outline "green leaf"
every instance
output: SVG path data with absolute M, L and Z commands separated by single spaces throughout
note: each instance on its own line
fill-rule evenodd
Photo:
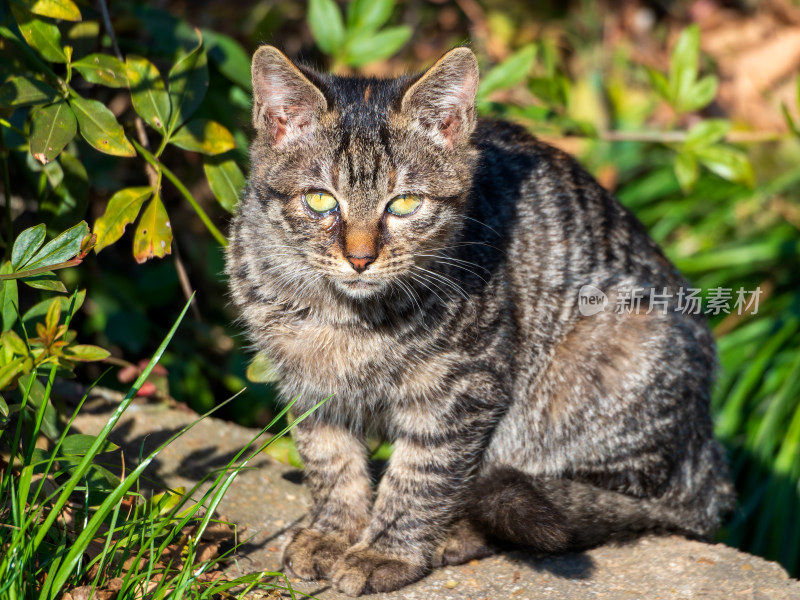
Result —
M 685 194 L 690 192 L 693 188 L 698 178 L 698 165 L 694 155 L 689 152 L 682 152 L 677 155 L 674 167 L 675 174 L 682 189 Z
M 7 421 L 9 414 L 9 408 L 7 404 L 4 399 L 0 395 L 0 427 L 4 427 Z
M 208 57 L 214 62 L 221 73 L 230 80 L 250 92 L 252 85 L 250 63 L 250 57 L 240 44 L 232 38 L 226 35 L 204 29 L 203 34 L 206 44 Z
M 154 494 L 147 502 L 144 508 L 144 514 L 153 519 L 167 516 L 176 507 L 180 504 L 186 493 L 185 487 L 181 486 L 174 491 L 170 490 L 158 494 Z
M 171 108 L 169 95 L 166 90 L 163 80 L 157 68 L 145 58 L 133 56 L 128 56 L 126 60 L 127 77 L 134 109 L 139 116 L 153 128 L 163 133 L 170 117 Z
M 394 0 L 354 0 L 347 5 L 348 27 L 349 31 L 361 31 L 374 32 L 388 21 L 391 16 L 394 6 Z
M 374 34 L 365 32 L 350 40 L 347 44 L 347 50 L 344 60 L 349 66 L 357 67 L 386 58 L 396 53 L 410 38 L 413 32 L 410 27 L 404 25 L 396 27 L 388 28 Z
M 65 437 L 62 443 L 60 450 L 64 455 L 83 456 L 89 451 L 92 445 L 96 441 L 96 436 L 85 434 L 72 434 Z M 119 450 L 119 446 L 105 439 L 99 449 L 99 453 L 109 452 Z
M 722 178 L 752 187 L 756 184 L 752 167 L 746 155 L 742 152 L 732 148 L 717 145 L 695 150 L 696 157 L 705 167 Z
M 537 48 L 534 44 L 529 44 L 516 52 L 489 71 L 487 75 L 483 77 L 480 83 L 477 98 L 481 100 L 485 99 L 488 95 L 497 90 L 509 88 L 524 80 L 528 75 L 536 58 Z
M 84 344 L 78 344 L 69 346 L 64 349 L 64 356 L 68 361 L 93 362 L 103 360 L 107 358 L 111 355 L 109 351 L 97 346 Z
M 26 357 L 18 357 L 0 368 L 0 389 L 6 388 L 19 374 L 24 367 L 24 362 L 29 359 Z
M 52 161 L 42 165 L 42 170 L 47 178 L 50 185 L 54 188 L 61 184 L 64 178 L 64 173 L 58 161 Z M 31 152 L 30 158 L 36 160 Z M 37 164 L 40 164 L 37 160 Z
M 183 57 L 173 66 L 168 75 L 169 87 L 169 93 L 172 109 L 168 130 L 170 134 L 187 120 L 199 106 L 205 96 L 209 83 L 207 58 L 201 37 L 196 48 Z
M 298 451 L 293 441 L 290 437 L 284 436 L 270 441 L 269 445 L 264 448 L 263 452 L 281 463 L 289 465 L 299 469 L 303 467 L 303 463 Z
M 38 409 L 43 403 L 45 404 L 44 417 L 42 424 L 41 432 L 51 440 L 59 439 L 60 433 L 58 418 L 58 414 L 51 400 L 46 392 L 46 388 L 38 378 L 34 378 L 31 388 L 31 392 L 29 398 L 29 404 L 34 408 Z M 22 389 L 27 388 L 33 375 L 32 373 L 27 373 L 19 378 L 19 383 Z
M 106 154 L 128 157 L 137 155 L 135 150 L 126 137 L 123 128 L 117 121 L 113 114 L 104 104 L 99 101 L 73 97 L 69 100 L 79 124 L 81 136 L 94 148 Z
M 141 264 L 153 257 L 161 258 L 171 253 L 172 231 L 167 212 L 159 196 L 155 195 L 150 202 L 140 220 L 135 233 L 133 248 L 134 259 Z
M 61 46 L 61 35 L 57 26 L 36 16 L 28 10 L 12 4 L 11 9 L 21 32 L 27 43 L 41 55 L 46 61 L 61 63 L 67 62 L 67 58 Z
M 69 21 L 81 21 L 82 17 L 78 6 L 71 0 L 11 0 L 16 4 L 24 8 L 33 13 L 41 16 Z
M 49 272 L 40 273 L 34 276 L 22 278 L 19 280 L 32 288 L 63 293 L 67 293 L 67 289 L 64 285 L 58 278 L 55 273 L 48 271 Z
M 800 75 L 798 75 L 796 81 L 796 100 L 798 112 L 800 113 Z
M 114 88 L 122 88 L 128 86 L 127 72 L 127 65 L 115 57 L 107 54 L 99 53 L 95 53 L 82 58 L 72 63 L 72 67 L 79 72 L 88 82 Z
M 19 76 L 11 78 L 0 87 L 0 106 L 5 107 L 19 107 L 34 104 L 48 103 L 56 99 L 58 92 L 53 88 L 42 81 L 30 77 Z
M 2 336 L 2 344 L 11 350 L 14 354 L 28 356 L 29 353 L 28 348 L 22 338 L 12 329 L 3 333 Z
M 321 50 L 328 55 L 336 54 L 341 48 L 345 39 L 345 30 L 342 15 L 334 0 L 310 0 L 307 16 L 308 23 L 313 37 Z
M 37 303 L 22 315 L 22 321 L 26 322 L 45 315 L 53 300 L 51 299 Z M 72 314 L 76 314 L 83 304 L 86 297 L 86 289 L 77 292 Z M 61 311 L 66 313 L 70 310 L 72 299 L 71 297 L 59 297 L 55 299 L 60 303 Z
M 789 128 L 796 136 L 800 136 L 800 128 L 791 115 L 787 106 L 784 101 L 781 106 L 782 112 Z
M 716 94 L 718 82 L 717 78 L 712 75 L 708 75 L 692 86 L 688 92 L 687 96 L 680 98 L 676 107 L 681 112 L 689 112 L 697 110 L 706 106 L 713 101 Z
M 2 313 L 2 331 L 8 331 L 13 326 L 17 319 L 18 309 L 18 288 L 16 280 L 12 279 L 0 282 L 0 313 Z M 6 261 L 0 268 L 0 273 L 5 274 L 11 274 L 14 270 L 10 261 Z
M 259 352 L 254 357 L 248 366 L 246 372 L 246 378 L 253 383 L 268 383 L 275 382 L 280 380 L 280 376 L 270 360 L 264 353 Z
M 104 248 L 116 242 L 123 234 L 127 225 L 133 222 L 139 214 L 142 205 L 153 194 L 153 189 L 149 187 L 134 187 L 120 190 L 110 198 L 104 214 L 96 220 L 94 227 L 94 233 L 98 236 L 94 250 L 97 254 Z
M 89 234 L 89 228 L 86 222 L 83 221 L 67 230 L 48 243 L 40 250 L 36 253 L 30 261 L 25 264 L 25 270 L 30 270 L 38 268 L 57 264 L 68 260 L 79 254 L 82 240 Z
M 177 131 L 170 139 L 171 143 L 183 149 L 210 155 L 216 155 L 235 148 L 235 141 L 229 130 L 217 122 L 204 119 L 194 119 Z
M 652 84 L 656 92 L 664 99 L 671 102 L 671 98 L 668 80 L 662 73 L 651 68 L 647 68 L 647 71 Z
M 669 81 L 669 96 L 672 102 L 676 107 L 682 104 L 682 99 L 688 97 L 697 77 L 699 56 L 700 30 L 696 24 L 688 27 L 681 33 L 671 54 Z
M 203 163 L 205 173 L 212 191 L 219 202 L 228 212 L 233 212 L 245 183 L 245 178 L 235 161 L 231 158 L 206 158 Z
M 88 175 L 81 161 L 66 152 L 62 152 L 59 158 L 63 173 L 63 180 L 52 192 L 49 196 L 42 200 L 39 207 L 40 213 L 50 229 L 59 231 L 67 228 L 71 224 L 82 219 L 88 206 Z
M 41 164 L 46 164 L 58 156 L 66 145 L 73 139 L 77 131 L 77 119 L 66 101 L 59 102 L 39 109 L 34 112 L 32 117 L 30 141 L 30 152 Z
M 44 224 L 40 224 L 25 230 L 18 235 L 13 245 L 11 261 L 12 271 L 16 271 L 27 263 L 41 246 L 44 242 L 46 235 L 46 228 Z
M 684 145 L 684 149 L 693 149 L 710 146 L 722 140 L 731 128 L 731 124 L 728 120 L 720 119 L 707 119 L 700 122 L 691 128 L 688 133 Z

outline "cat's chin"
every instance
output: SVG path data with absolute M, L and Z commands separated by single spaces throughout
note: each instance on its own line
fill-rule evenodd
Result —
M 354 299 L 362 300 L 374 297 L 378 295 L 385 290 L 386 286 L 385 282 L 375 281 L 370 281 L 361 279 L 346 281 L 335 281 L 336 288 L 347 296 Z

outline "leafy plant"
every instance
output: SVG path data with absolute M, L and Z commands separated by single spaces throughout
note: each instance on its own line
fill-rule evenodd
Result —
M 0 27 L 0 35 L 18 47 L 30 72 L 13 76 L 0 87 L 0 108 L 27 110 L 24 129 L 14 128 L 24 139 L 19 146 L 28 147 L 32 157 L 46 166 L 63 154 L 62 164 L 49 167 L 50 172 L 62 171 L 78 157 L 65 151 L 78 133 L 94 149 L 111 156 L 126 157 L 141 156 L 152 171 L 147 194 L 139 187 L 120 190 L 95 225 L 103 234 L 95 248 L 97 252 L 120 239 L 127 225 L 134 222 L 146 203 L 134 236 L 133 255 L 138 262 L 170 254 L 173 236 L 169 216 L 161 198 L 162 177 L 166 177 L 189 203 L 217 241 L 224 246 L 225 238 L 190 192 L 159 159 L 169 144 L 208 156 L 205 172 L 213 190 L 227 210 L 232 210 L 235 196 L 245 180 L 233 158 L 212 159 L 235 148 L 235 142 L 229 130 L 218 122 L 192 117 L 204 99 L 209 82 L 206 51 L 201 34 L 198 30 L 196 46 L 178 58 L 171 68 L 165 82 L 156 66 L 146 58 L 132 55 L 123 61 L 122 56 L 97 52 L 75 59 L 73 47 L 65 44 L 55 20 L 82 21 L 80 9 L 70 0 L 42 0 L 36 3 L 16 2 L 10 6 L 14 22 Z M 135 113 L 161 138 L 156 151 L 148 151 L 149 141 L 142 127 L 138 132 L 139 141 L 131 140 L 115 116 L 103 102 L 82 96 L 73 79 L 74 72 L 89 83 L 108 88 L 128 88 Z M 62 181 L 55 175 L 50 182 L 54 195 Z M 63 63 L 65 71 L 62 76 L 53 69 Z
M 2 320 L 2 334 L 0 338 L 0 390 L 15 387 L 22 381 L 28 393 L 32 391 L 48 417 L 45 433 L 55 437 L 57 430 L 53 416 L 55 412 L 35 376 L 38 370 L 51 366 L 63 376 L 71 376 L 76 363 L 100 361 L 108 357 L 109 352 L 97 346 L 75 343 L 77 332 L 68 328 L 71 317 L 82 305 L 86 295 L 85 291 L 77 292 L 70 298 L 58 297 L 36 303 L 20 317 L 18 301 L 18 280 L 32 288 L 56 292 L 67 292 L 66 288 L 53 271 L 78 265 L 90 250 L 95 240 L 84 221 L 45 244 L 46 230 L 42 224 L 23 231 L 15 241 L 10 258 L 0 268 Z M 26 401 L 3 403 L 4 418 L 25 411 Z M 35 328 L 36 336 L 29 335 L 28 328 Z M 19 321 L 18 331 L 12 327 Z M 66 317 L 62 325 L 62 313 Z
M 333 58 L 333 70 L 337 70 L 343 65 L 358 67 L 392 56 L 411 38 L 412 32 L 410 27 L 404 25 L 382 28 L 391 17 L 395 4 L 394 0 L 354 0 L 347 5 L 346 22 L 334 0 L 310 0 L 308 8 L 308 21 L 311 32 L 320 49 Z

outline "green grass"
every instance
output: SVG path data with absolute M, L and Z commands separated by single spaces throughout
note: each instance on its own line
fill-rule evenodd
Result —
M 98 455 L 117 448 L 108 441 L 108 436 L 167 347 L 187 309 L 188 303 L 144 370 L 96 438 L 67 435 L 88 394 L 84 396 L 51 451 L 36 449 L 56 370 L 50 370 L 43 398 L 33 410 L 31 394 L 36 378 L 30 377 L 22 394 L 21 414 L 31 414 L 32 428 L 25 432 L 26 418 L 16 418 L 10 457 L 0 477 L 0 597 L 8 600 L 61 598 L 66 591 L 84 585 L 101 591 L 114 579 L 120 597 L 134 597 L 146 590 L 149 598 L 189 598 L 242 597 L 253 589 L 286 591 L 294 598 L 303 594 L 293 589 L 288 579 L 281 573 L 261 572 L 231 579 L 206 580 L 203 575 L 222 568 L 241 543 L 222 554 L 203 560 L 198 556 L 206 529 L 216 522 L 215 511 L 229 487 L 249 462 L 317 408 L 304 413 L 260 446 L 255 441 L 284 417 L 291 406 L 291 402 L 222 468 L 208 474 L 189 491 L 170 490 L 146 500 L 138 488 L 145 470 L 162 450 L 211 413 L 201 416 L 137 462 L 137 466 L 120 480 L 103 468 Z M 209 489 L 200 495 L 200 487 L 210 481 Z M 0 437 L 12 432 L 0 430 Z

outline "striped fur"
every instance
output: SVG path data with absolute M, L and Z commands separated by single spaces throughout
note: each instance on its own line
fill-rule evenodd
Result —
M 583 547 L 643 531 L 675 531 L 698 537 L 710 537 L 733 500 L 722 451 L 712 436 L 708 397 L 715 363 L 713 339 L 703 318 L 674 311 L 631 314 L 613 312 L 616 294 L 632 286 L 673 292 L 687 284 L 633 217 L 571 158 L 507 122 L 475 120 L 476 62 L 468 48 L 452 50 L 422 76 L 387 79 L 335 77 L 294 65 L 273 47 L 262 47 L 254 58 L 254 126 L 252 173 L 233 224 L 227 263 L 232 295 L 256 348 L 269 356 L 280 373 L 285 398 L 299 396 L 298 413 L 332 393 L 334 397 L 294 431 L 314 503 L 309 526 L 296 532 L 285 552 L 285 565 L 300 577 L 326 577 L 348 595 L 397 589 L 423 576 L 434 565 L 458 563 L 493 552 L 499 544 L 511 542 L 550 552 Z M 393 440 L 396 448 L 377 490 L 369 480 L 364 437 L 373 431 Z M 577 292 L 586 283 L 608 293 L 611 308 L 589 318 L 578 311 Z M 302 204 L 303 192 L 322 189 L 339 199 L 339 212 L 321 217 Z M 424 198 L 419 210 L 406 218 L 387 214 L 385 207 L 392 197 L 406 192 Z M 376 258 L 362 274 L 355 271 L 345 255 L 354 243 L 376 248 Z

